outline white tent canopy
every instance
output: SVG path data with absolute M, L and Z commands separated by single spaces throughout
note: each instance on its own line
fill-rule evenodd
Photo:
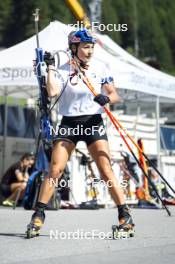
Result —
M 101 44 L 97 44 L 95 49 L 94 58 L 99 61 L 106 64 L 106 65 L 111 71 L 115 81 L 115 85 L 120 88 L 143 92 L 154 95 L 168 98 L 175 99 L 175 78 L 169 75 L 154 69 L 143 63 L 125 51 L 114 42 L 106 35 L 98 35 Z M 37 82 L 36 78 L 33 73 L 32 65 L 32 61 L 35 57 L 36 38 L 34 36 L 12 47 L 0 52 L 0 94 L 12 94 L 16 97 L 34 97 L 38 93 Z M 72 29 L 72 28 L 60 22 L 56 21 L 51 23 L 46 28 L 39 33 L 40 45 L 43 49 L 48 51 L 55 50 L 67 50 L 67 36 Z

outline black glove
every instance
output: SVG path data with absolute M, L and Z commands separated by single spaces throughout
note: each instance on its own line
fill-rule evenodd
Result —
M 55 59 L 53 55 L 49 52 L 46 51 L 44 54 L 44 62 L 46 63 L 47 67 L 50 65 L 56 66 L 55 65 Z
M 108 96 L 102 94 L 98 94 L 94 99 L 94 101 L 98 103 L 99 105 L 103 106 L 108 103 L 110 102 L 110 100 Z

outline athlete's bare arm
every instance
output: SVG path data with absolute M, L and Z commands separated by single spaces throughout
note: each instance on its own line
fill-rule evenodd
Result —
M 60 94 L 61 89 L 58 83 L 57 84 L 55 77 L 56 79 L 55 74 L 55 67 L 53 65 L 49 65 L 48 68 L 48 73 L 46 87 L 48 94 L 49 97 L 54 97 Z
M 103 90 L 107 93 L 105 94 L 109 97 L 110 101 L 110 104 L 114 104 L 121 101 L 121 100 L 117 92 L 117 90 L 112 81 L 111 83 L 109 83 L 103 84 Z

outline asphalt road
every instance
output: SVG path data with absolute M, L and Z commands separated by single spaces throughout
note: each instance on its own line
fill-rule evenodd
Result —
M 139 263 L 146 264 L 171 264 L 175 263 L 175 207 L 170 207 L 173 217 L 168 217 L 165 210 L 141 209 L 133 209 L 132 212 L 136 226 L 135 238 L 115 240 L 111 240 L 111 225 L 117 223 L 117 216 L 116 209 L 84 210 L 70 210 L 48 211 L 46 221 L 41 233 L 40 237 L 34 238 L 29 240 L 25 238 L 25 230 L 31 216 L 32 211 L 25 211 L 19 207 L 15 210 L 1 207 L 0 212 L 0 263 L 16 263 L 20 264 L 25 263 L 40 263 L 44 264 L 51 263 L 77 264 L 81 263 L 85 264 L 94 263 L 107 264 L 105 263 L 135 264 Z

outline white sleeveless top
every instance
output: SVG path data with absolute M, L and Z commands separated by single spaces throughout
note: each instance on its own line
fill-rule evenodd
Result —
M 58 114 L 66 116 L 73 116 L 90 115 L 99 114 L 103 113 L 103 108 L 97 103 L 93 101 L 94 97 L 92 93 L 83 81 L 75 75 L 70 83 L 70 76 L 75 72 L 73 68 L 67 62 L 58 69 L 59 73 L 56 77 L 56 81 L 61 87 L 62 90 L 66 84 L 65 89 L 59 100 L 59 109 Z M 98 62 L 91 59 L 88 70 L 85 70 L 85 73 L 88 79 L 94 88 L 97 94 L 101 93 L 105 94 L 102 88 L 103 81 L 109 82 L 107 81 L 111 78 L 107 69 L 104 64 Z M 75 82 L 75 85 L 71 84 Z

